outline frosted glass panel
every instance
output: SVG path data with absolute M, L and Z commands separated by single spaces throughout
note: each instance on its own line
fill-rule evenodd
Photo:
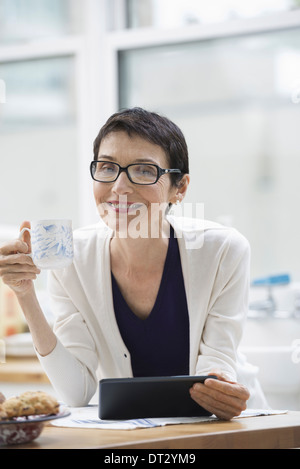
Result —
M 11 130 L 20 127 L 37 126 L 49 124 L 59 125 L 63 123 L 73 122 L 75 116 L 74 77 L 75 69 L 73 59 L 67 57 L 59 58 L 22 61 L 6 63 L 0 63 L 0 76 L 6 85 L 6 104 L 0 108 L 0 132 Z
M 300 131 L 300 30 L 291 30 L 244 37 L 206 41 L 125 51 L 120 53 L 120 107 L 140 106 L 163 113 L 175 121 L 183 130 L 188 141 L 191 164 L 191 183 L 186 202 L 204 202 L 206 218 L 231 224 L 240 230 L 250 240 L 252 247 L 252 276 L 288 271 L 295 279 L 300 280 L 300 226 L 299 209 Z
M 0 64 L 0 76 L 4 78 L 6 85 L 6 102 L 0 105 L 0 225 L 17 225 L 24 220 L 47 218 L 71 218 L 76 226 L 79 218 L 78 209 L 78 183 L 77 128 L 74 91 L 75 87 L 74 68 L 74 59 L 70 57 Z
M 82 28 L 82 11 L 85 2 L 81 0 L 0 0 L 0 43 L 6 43 L 41 38 L 57 36 L 79 32 Z
M 129 28 L 149 27 L 170 28 L 178 27 L 197 24 L 214 23 L 233 20 L 237 18 L 247 18 L 270 14 L 299 7 L 299 0 L 242 0 L 183 0 L 127 0 L 128 20 L 128 24 Z

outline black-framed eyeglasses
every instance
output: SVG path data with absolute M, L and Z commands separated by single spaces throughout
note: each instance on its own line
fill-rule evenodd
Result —
M 155 164 L 141 163 L 137 163 L 131 164 L 126 167 L 122 167 L 117 163 L 101 160 L 93 160 L 90 165 L 90 170 L 92 178 L 96 181 L 106 183 L 115 182 L 119 176 L 121 172 L 126 172 L 128 178 L 132 183 L 142 185 L 150 185 L 156 183 L 162 175 L 166 174 L 175 173 L 180 174 L 182 170 L 176 169 L 164 169 Z

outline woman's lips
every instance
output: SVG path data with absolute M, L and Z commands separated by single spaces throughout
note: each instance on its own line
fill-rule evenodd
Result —
M 115 201 L 109 201 L 105 203 L 111 208 L 111 209 L 117 213 L 127 213 L 131 211 L 135 211 L 141 209 L 144 204 L 140 203 L 135 203 L 127 202 L 127 203 Z

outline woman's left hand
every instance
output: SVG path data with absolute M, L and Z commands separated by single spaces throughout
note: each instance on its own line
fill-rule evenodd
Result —
M 236 416 L 240 415 L 241 412 L 247 408 L 246 403 L 250 396 L 248 389 L 245 386 L 235 382 L 229 381 L 224 373 L 217 371 L 219 372 L 212 372 L 209 374 L 217 376 L 218 380 L 207 378 L 203 384 L 196 382 L 190 390 L 191 397 L 201 406 L 221 419 L 225 420 L 229 420 Z

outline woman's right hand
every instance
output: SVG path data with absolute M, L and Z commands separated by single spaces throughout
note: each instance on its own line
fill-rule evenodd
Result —
M 16 294 L 18 296 L 22 296 L 34 289 L 33 281 L 40 272 L 33 262 L 31 257 L 26 255 L 30 250 L 30 241 L 27 243 L 21 239 L 17 239 L 0 246 L 0 276 L 5 284 L 9 286 Z

